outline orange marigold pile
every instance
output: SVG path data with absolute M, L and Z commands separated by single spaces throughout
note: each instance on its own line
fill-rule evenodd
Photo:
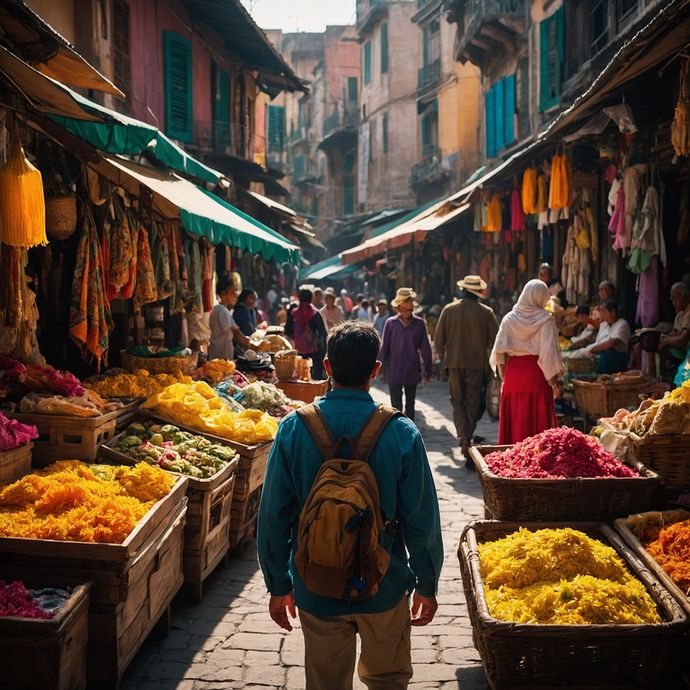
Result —
M 686 593 L 690 592 L 690 519 L 651 529 L 644 540 L 644 546 L 656 562 L 660 564 L 676 584 Z
M 90 542 L 122 543 L 156 502 L 170 492 L 174 476 L 161 469 L 143 462 L 133 467 L 122 466 L 88 465 L 76 460 L 56 462 L 43 470 L 34 472 L 0 490 L 0 536 Z

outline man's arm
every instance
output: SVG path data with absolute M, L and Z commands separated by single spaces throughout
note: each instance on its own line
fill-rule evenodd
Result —
M 443 309 L 439 317 L 434 335 L 434 346 L 440 357 L 443 359 L 445 352 L 446 336 L 445 332 L 446 328 L 445 324 L 447 320 L 444 318 L 445 312 L 445 308 Z
M 429 383 L 432 377 L 433 371 L 433 361 L 429 337 L 427 330 L 426 324 L 424 321 L 423 324 L 422 335 L 420 345 L 420 349 L 425 369 L 426 382 Z
M 385 377 L 387 365 L 390 354 L 390 338 L 391 328 L 389 328 L 390 324 L 390 319 L 388 319 L 384 325 L 382 336 L 382 343 L 379 355 L 379 360 L 382 364 L 381 370 L 379 375 L 382 382 L 385 383 Z
M 660 345 L 675 347 L 682 349 L 690 342 L 690 330 L 686 329 L 678 331 L 674 329 L 669 333 L 660 337 Z
M 428 623 L 433 617 L 436 593 L 444 555 L 437 495 L 425 448 L 420 434 L 416 429 L 412 448 L 403 456 L 403 471 L 398 491 L 399 512 L 406 546 L 409 553 L 409 564 L 416 578 L 416 604 L 421 604 L 422 610 L 416 619 L 419 626 Z

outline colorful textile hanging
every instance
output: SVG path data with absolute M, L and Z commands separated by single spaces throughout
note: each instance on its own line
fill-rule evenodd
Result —
M 137 246 L 137 279 L 136 290 L 134 296 L 134 306 L 136 311 L 146 304 L 157 301 L 158 297 L 154 269 L 149 244 L 148 233 L 142 223 L 139 226 Z
M 524 214 L 533 214 L 537 212 L 537 171 L 533 168 L 528 168 L 523 175 L 522 192 L 522 205 Z
M 553 210 L 557 210 L 563 208 L 569 208 L 572 204 L 572 169 L 570 163 L 565 154 L 561 155 L 556 154 L 553 159 L 552 163 L 551 186 L 550 191 L 551 195 L 549 207 Z
M 115 299 L 119 291 L 127 286 L 130 281 L 130 271 L 133 255 L 133 246 L 132 237 L 127 217 L 114 196 L 111 212 L 113 217 L 111 231 L 110 254 L 110 274 L 109 278 L 110 288 L 108 294 L 108 299 Z
M 115 326 L 111 315 L 110 304 L 106 297 L 100 243 L 90 208 L 84 219 L 84 224 L 78 247 L 72 289 L 69 328 L 70 336 L 80 348 L 82 358 L 89 362 L 96 358 L 98 372 L 102 362 L 107 367 L 107 353 L 109 346 L 109 336 Z
M 502 229 L 502 214 L 503 206 L 501 203 L 499 195 L 496 192 L 488 205 L 488 219 L 487 232 L 500 232 Z
M 47 244 L 45 213 L 45 203 L 41 173 L 29 161 L 25 156 L 19 135 L 15 129 L 8 159 L 0 170 L 0 241 L 7 245 L 18 247 L 30 247 Z
M 537 213 L 542 214 L 548 212 L 548 192 L 546 183 L 546 179 L 544 175 L 540 175 L 538 178 L 537 187 L 538 191 L 537 198 Z
M 511 231 L 521 231 L 525 229 L 525 213 L 523 207 L 522 195 L 520 190 L 516 188 L 512 193 L 511 198 Z

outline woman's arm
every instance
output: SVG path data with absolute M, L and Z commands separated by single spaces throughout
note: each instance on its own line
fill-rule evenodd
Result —
M 595 345 L 587 350 L 592 354 L 594 354 L 615 348 L 625 344 L 623 341 L 616 338 L 613 338 L 608 340 L 601 343 Z

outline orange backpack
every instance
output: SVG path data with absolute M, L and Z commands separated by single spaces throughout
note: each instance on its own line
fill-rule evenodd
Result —
M 295 560 L 296 568 L 309 591 L 322 596 L 349 601 L 365 599 L 375 595 L 389 565 L 390 556 L 380 542 L 380 536 L 389 525 L 384 525 L 376 479 L 368 463 L 370 454 L 389 421 L 401 413 L 391 408 L 379 405 L 366 421 L 354 440 L 346 435 L 336 440 L 322 413 L 316 405 L 310 404 L 297 411 L 312 437 L 323 460 L 299 519 Z M 345 459 L 339 455 L 345 442 L 349 442 L 351 458 Z

